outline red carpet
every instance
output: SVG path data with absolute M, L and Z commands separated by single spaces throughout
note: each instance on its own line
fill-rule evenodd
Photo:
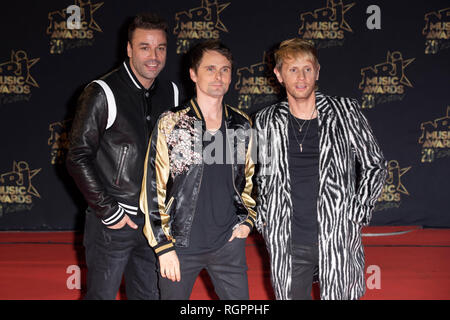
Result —
M 450 299 L 450 229 L 423 229 L 412 227 L 371 227 L 363 229 L 365 234 L 411 231 L 403 234 L 389 235 L 363 238 L 366 252 L 366 277 L 368 288 L 364 299 Z M 84 249 L 82 245 L 82 235 L 70 232 L 0 232 L 0 299 L 81 299 L 85 285 L 85 276 Z M 258 235 L 253 234 L 247 241 L 247 255 L 250 299 L 273 299 L 267 255 L 263 242 Z M 202 273 L 195 285 L 191 299 L 216 299 L 212 286 L 206 273 Z M 81 271 L 79 278 L 69 266 L 79 266 Z M 119 293 L 117 298 L 125 298 L 124 294 Z M 314 288 L 316 296 L 318 288 Z M 75 288 L 79 284 L 81 289 Z

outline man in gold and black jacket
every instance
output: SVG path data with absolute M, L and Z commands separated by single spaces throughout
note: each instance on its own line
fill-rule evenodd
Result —
M 231 82 L 232 64 L 231 51 L 218 41 L 207 41 L 197 45 L 191 50 L 190 75 L 196 87 L 196 96 L 185 105 L 174 108 L 162 114 L 152 135 L 146 156 L 140 206 L 146 217 L 144 233 L 159 258 L 160 268 L 160 287 L 162 299 L 189 299 L 196 277 L 203 268 L 207 269 L 220 299 L 248 299 L 247 267 L 245 253 L 245 240 L 253 227 L 257 215 L 253 209 L 255 202 L 251 196 L 254 165 L 251 156 L 251 122 L 247 115 L 223 103 L 223 98 Z

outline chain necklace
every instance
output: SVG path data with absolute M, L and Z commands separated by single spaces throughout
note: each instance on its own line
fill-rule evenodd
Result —
M 298 130 L 301 134 L 304 125 L 307 121 L 308 120 L 304 120 L 302 124 L 300 125 L 298 121 L 295 117 L 296 116 L 293 116 L 290 112 L 290 114 L 296 122 L 297 123 L 299 128 Z
M 292 115 L 290 111 L 289 110 L 289 115 L 293 118 L 296 123 L 297 121 L 297 123 L 300 128 L 299 127 L 299 132 L 302 132 L 303 127 L 306 122 L 308 122 L 308 124 L 302 140 L 301 143 L 299 141 L 297 137 L 296 131 L 295 129 L 292 121 L 290 121 L 292 128 L 293 128 L 295 140 L 296 140 L 300 148 L 300 152 L 303 152 L 302 147 L 304 141 L 308 132 L 309 126 L 311 122 L 313 116 L 316 110 L 316 108 L 314 108 L 310 118 L 309 121 L 305 119 L 301 126 L 296 118 Z

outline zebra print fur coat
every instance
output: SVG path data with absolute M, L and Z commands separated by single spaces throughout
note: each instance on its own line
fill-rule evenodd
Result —
M 386 177 L 386 162 L 369 125 L 359 108 L 357 100 L 347 98 L 331 97 L 315 91 L 319 128 L 319 195 L 317 204 L 319 231 L 319 278 L 321 299 L 358 299 L 365 294 L 364 266 L 365 260 L 361 237 L 361 227 L 369 223 L 374 206 L 382 190 Z M 277 299 L 290 299 L 291 278 L 291 222 L 293 211 L 291 192 L 301 192 L 301 190 L 291 190 L 288 163 L 288 120 L 289 108 L 287 100 L 265 108 L 257 113 L 255 119 L 258 141 L 258 155 L 259 171 L 256 177 L 257 189 L 257 229 L 263 235 L 270 257 L 272 285 Z M 356 163 L 360 164 L 360 170 L 356 170 Z

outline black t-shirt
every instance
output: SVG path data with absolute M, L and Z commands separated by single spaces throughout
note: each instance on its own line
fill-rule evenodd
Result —
M 317 202 L 319 186 L 319 149 L 318 122 L 317 118 L 310 120 L 305 120 L 294 118 L 290 113 L 289 117 L 288 130 L 289 143 L 288 154 L 289 170 L 291 185 L 291 195 L 293 206 L 293 217 L 291 225 L 292 235 L 292 243 L 302 245 L 312 245 L 318 242 Z M 302 143 L 302 152 L 299 144 Z M 302 126 L 301 132 L 298 130 Z
M 220 129 L 213 134 L 207 131 L 204 136 L 203 149 L 203 171 L 201 184 L 196 206 L 193 222 L 190 233 L 189 247 L 176 247 L 177 254 L 201 254 L 211 252 L 221 248 L 228 240 L 231 237 L 232 229 L 238 222 L 236 211 L 233 201 L 234 190 L 231 163 L 226 160 L 228 144 L 226 136 L 225 119 L 222 119 L 222 123 Z M 207 141 L 209 137 L 211 140 Z

